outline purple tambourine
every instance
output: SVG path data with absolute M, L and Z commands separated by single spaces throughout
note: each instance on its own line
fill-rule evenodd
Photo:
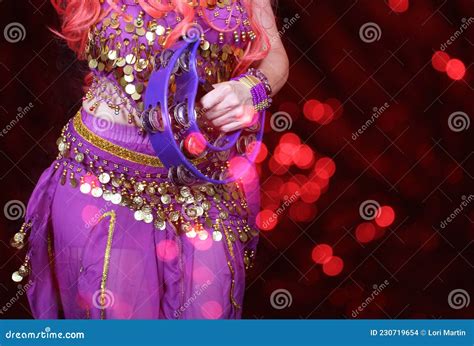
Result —
M 177 42 L 172 48 L 164 50 L 156 60 L 155 71 L 151 74 L 144 98 L 145 104 L 145 110 L 142 115 L 142 123 L 148 134 L 153 147 L 157 155 L 168 170 L 170 179 L 177 184 L 192 184 L 198 181 L 204 181 L 216 184 L 226 184 L 236 180 L 244 174 L 246 169 L 229 171 L 228 165 L 229 160 L 239 157 L 244 159 L 249 163 L 253 163 L 258 153 L 263 136 L 265 116 L 265 111 L 259 112 L 255 123 L 246 129 L 227 134 L 209 132 L 209 126 L 207 132 L 201 131 L 198 121 L 205 122 L 196 106 L 196 99 L 199 88 L 205 89 L 210 87 L 207 82 L 200 81 L 197 70 L 197 56 L 200 43 L 199 35 L 187 36 L 182 40 Z M 190 138 L 199 142 L 199 153 L 192 153 L 186 148 Z M 170 83 L 174 79 L 176 92 L 170 92 Z M 239 167 L 247 167 L 250 165 L 239 165 Z M 250 155 L 248 152 L 252 144 Z

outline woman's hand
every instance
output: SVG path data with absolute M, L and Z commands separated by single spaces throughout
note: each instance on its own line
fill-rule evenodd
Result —
M 237 81 L 231 81 L 213 85 L 215 89 L 208 93 L 201 99 L 201 103 L 205 110 L 205 117 L 217 128 L 223 132 L 230 132 L 245 128 L 252 124 L 255 114 L 252 96 L 249 87 Z

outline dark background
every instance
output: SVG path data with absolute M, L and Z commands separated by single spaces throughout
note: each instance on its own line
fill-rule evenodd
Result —
M 290 80 L 275 100 L 273 112 L 284 111 L 292 117 L 292 128 L 282 132 L 272 131 L 270 124 L 265 141 L 270 153 L 261 167 L 263 208 L 274 209 L 282 204 L 281 196 L 296 190 L 314 168 L 300 169 L 293 166 L 282 174 L 274 174 L 268 164 L 281 135 L 293 131 L 315 152 L 316 158 L 331 157 L 337 169 L 315 204 L 298 200 L 279 215 L 277 227 L 263 234 L 255 267 L 249 274 L 244 318 L 353 318 L 352 311 L 362 304 L 386 279 L 388 284 L 375 299 L 362 309 L 357 318 L 473 318 L 474 303 L 457 309 L 450 306 L 448 296 L 455 289 L 464 290 L 464 298 L 473 295 L 473 231 L 474 209 L 471 203 L 444 228 L 439 225 L 461 204 L 463 196 L 472 196 L 474 167 L 472 128 L 457 132 L 451 130 L 448 123 L 449 114 L 460 111 L 472 118 L 474 114 L 473 99 L 474 23 L 445 50 L 449 55 L 465 62 L 466 76 L 456 82 L 431 65 L 432 54 L 461 26 L 463 19 L 474 17 L 474 0 L 431 1 L 425 0 L 410 1 L 408 10 L 399 14 L 392 10 L 388 1 L 353 0 L 280 1 L 278 11 L 280 27 L 298 14 L 299 18 L 282 36 L 291 59 Z M 29 103 L 34 106 L 1 138 L 0 160 L 1 208 L 14 199 L 26 203 L 41 173 L 56 156 L 55 142 L 63 125 L 77 110 L 81 101 L 81 65 L 76 62 L 73 54 L 47 30 L 48 26 L 57 27 L 58 21 L 48 0 L 0 0 L 0 27 L 1 31 L 11 22 L 22 23 L 26 33 L 24 40 L 11 44 L 0 35 L 0 128 L 5 128 Z M 2 214 L 0 218 L 0 306 L 6 304 L 19 289 L 9 278 L 21 263 L 24 253 L 16 253 L 8 245 L 9 239 L 21 225 L 22 219 L 11 220 Z M 375 239 L 364 244 L 357 239 L 356 228 L 363 222 L 358 207 L 366 200 L 375 200 L 382 206 L 390 206 L 395 212 L 395 220 L 389 227 L 377 227 Z M 330 277 L 312 259 L 312 249 L 320 243 L 329 244 L 344 263 L 343 272 Z M 308 120 L 302 112 L 308 100 L 328 101 L 337 116 L 324 125 Z M 1 318 L 31 318 L 25 297 L 2 314 Z M 362 41 L 358 30 L 367 22 L 377 23 L 381 36 L 371 44 Z M 371 116 L 374 108 L 389 104 L 388 108 L 356 141 L 350 138 Z M 287 299 L 280 308 L 274 296 L 282 290 Z

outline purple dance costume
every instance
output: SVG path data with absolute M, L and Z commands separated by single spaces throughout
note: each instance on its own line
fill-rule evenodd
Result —
M 135 126 L 136 117 L 143 109 L 143 96 L 156 60 L 162 53 L 166 38 L 181 19 L 174 10 L 160 18 L 152 18 L 133 0 L 122 0 L 118 7 L 132 19 L 128 20 L 106 4 L 102 5 L 109 13 L 91 29 L 85 55 L 95 80 L 85 98 L 94 105 L 82 109 L 67 123 L 58 141 L 59 157 L 42 175 L 29 201 L 24 226 L 14 237 L 13 245 L 21 249 L 28 239 L 28 251 L 23 265 L 13 276 L 14 281 L 29 280 L 28 296 L 33 316 L 42 319 L 196 319 L 241 318 L 245 285 L 245 270 L 252 266 L 258 240 L 255 219 L 259 206 L 259 190 L 257 181 L 241 181 L 225 185 L 198 184 L 190 186 L 176 186 L 168 178 L 168 173 L 156 155 L 146 134 Z M 221 0 L 216 5 L 197 9 L 194 24 L 203 28 L 198 65 L 200 76 L 212 83 L 227 81 L 247 46 L 256 37 L 241 1 Z M 105 103 L 117 113 L 124 110 L 130 111 L 130 125 L 121 124 L 93 115 L 99 103 Z

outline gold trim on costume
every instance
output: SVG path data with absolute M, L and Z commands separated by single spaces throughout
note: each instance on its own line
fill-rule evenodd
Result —
M 106 296 L 106 285 L 108 276 L 108 272 L 110 263 L 110 259 L 112 243 L 116 220 L 116 214 L 114 210 L 112 210 L 106 213 L 105 213 L 99 218 L 98 223 L 106 217 L 110 216 L 110 222 L 108 230 L 107 243 L 105 251 L 104 260 L 103 271 L 101 283 L 100 288 L 101 293 L 100 294 L 100 305 L 102 306 L 101 313 L 101 319 L 105 319 L 105 308 L 103 307 Z
M 97 135 L 91 131 L 87 127 L 83 122 L 80 110 L 73 119 L 74 128 L 82 138 L 91 144 L 108 153 L 116 156 L 122 159 L 136 163 L 154 167 L 164 167 L 162 163 L 158 157 L 145 154 L 133 151 L 120 146 L 113 143 Z
M 238 309 L 242 308 L 240 306 L 235 299 L 234 295 L 235 285 L 235 271 L 232 264 L 231 260 L 228 259 L 227 262 L 228 267 L 231 274 L 231 285 L 229 294 L 231 303 L 234 307 L 234 308 Z M 224 232 L 226 242 L 228 250 L 232 260 L 235 260 L 235 257 L 233 249 L 233 244 L 229 236 L 228 230 L 227 230 L 225 225 L 221 219 L 217 220 L 220 224 Z
M 83 139 L 101 150 L 125 160 L 135 163 L 153 167 L 163 168 L 164 166 L 160 159 L 158 157 L 130 150 L 115 144 L 99 136 L 91 131 L 84 123 L 82 119 L 81 110 L 73 117 L 73 124 L 76 131 Z M 197 165 L 207 161 L 206 157 L 196 159 L 190 161 L 195 165 Z

